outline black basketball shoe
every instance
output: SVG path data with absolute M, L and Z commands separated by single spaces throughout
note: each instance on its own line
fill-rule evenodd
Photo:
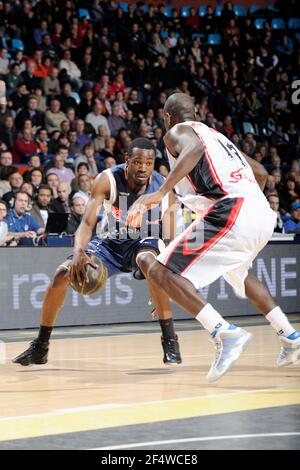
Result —
M 43 364 L 47 363 L 48 357 L 48 350 L 49 342 L 40 342 L 37 338 L 30 343 L 30 347 L 25 351 L 21 354 L 12 360 L 13 363 L 17 363 L 23 366 L 27 366 L 31 364 Z
M 164 353 L 163 362 L 166 364 L 180 364 L 182 361 L 180 353 L 179 344 L 177 335 L 175 335 L 175 336 L 171 338 L 167 338 L 161 337 L 161 342 L 163 349 Z

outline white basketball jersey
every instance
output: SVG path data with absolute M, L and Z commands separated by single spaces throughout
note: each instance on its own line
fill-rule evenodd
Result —
M 255 179 L 252 169 L 242 154 L 232 142 L 227 137 L 202 123 L 194 121 L 186 121 L 184 125 L 190 126 L 194 131 L 201 141 L 204 147 L 204 151 L 203 155 L 199 155 L 199 160 L 192 172 L 181 180 L 175 187 L 176 192 L 180 200 L 192 210 L 200 211 L 205 210 L 216 200 L 226 197 L 249 197 L 267 201 Z M 167 151 L 171 170 L 176 164 L 177 160 Z

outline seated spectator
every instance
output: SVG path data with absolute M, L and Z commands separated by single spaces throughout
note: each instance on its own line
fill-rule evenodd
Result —
M 44 173 L 42 168 L 33 168 L 27 173 L 26 177 L 26 181 L 32 184 L 34 193 L 35 194 L 37 193 L 40 186 L 40 185 L 44 184 L 45 178 Z
M 72 200 L 76 197 L 81 197 L 86 203 L 89 201 L 91 193 L 91 182 L 90 178 L 86 175 L 81 175 L 79 176 L 78 177 L 78 191 L 73 195 Z
M 37 196 L 35 201 L 30 212 L 33 217 L 41 227 L 46 228 L 48 217 L 49 211 L 51 211 L 50 207 L 52 200 L 52 191 L 50 187 L 42 183 L 37 190 Z
M 64 182 L 60 182 L 58 185 L 57 189 L 57 193 L 58 197 L 53 200 L 50 206 L 51 210 L 52 211 L 56 213 L 69 213 L 70 211 L 69 204 L 70 186 L 69 184 Z
M 37 104 L 37 110 L 43 113 L 43 122 L 44 120 L 45 111 L 47 110 L 47 105 L 45 96 L 43 95 L 43 91 L 41 86 L 39 86 L 35 88 L 34 93 L 35 98 L 36 96 Z
M 46 177 L 46 184 L 52 189 L 52 193 L 54 198 L 57 198 L 57 189 L 59 184 L 59 180 L 58 176 L 54 173 L 48 173 Z
M 41 22 L 40 20 L 39 27 L 34 28 L 33 34 L 34 40 L 36 45 L 39 46 L 42 44 L 43 37 L 47 34 L 49 34 L 48 30 L 48 26 L 47 21 L 43 20 Z
M 88 89 L 84 91 L 84 95 L 82 100 L 81 98 L 80 106 L 79 107 L 80 111 L 79 113 L 84 119 L 88 113 L 92 112 L 94 101 L 93 91 L 90 89 Z
M 43 113 L 37 109 L 38 103 L 37 99 L 35 95 L 30 95 L 28 98 L 27 104 L 26 108 L 22 110 L 17 114 L 16 121 L 16 125 L 17 129 L 23 129 L 25 120 L 29 119 L 32 123 L 32 126 L 36 128 L 44 125 L 44 113 Z
M 94 148 L 92 143 L 88 143 L 84 146 L 83 151 L 83 155 L 77 157 L 74 163 L 75 169 L 76 170 L 79 164 L 83 162 L 88 164 L 89 172 L 88 170 L 88 175 L 92 177 L 93 177 L 97 176 L 98 172 L 97 166 L 96 163 L 94 156 L 95 152 L 94 153 Z
M 72 95 L 73 90 L 72 88 L 72 84 L 68 82 L 65 82 L 63 86 L 63 90 L 59 97 L 61 105 L 61 110 L 66 113 L 68 109 L 69 108 L 73 108 L 71 109 L 77 110 L 77 105 L 76 101 Z
M 111 156 L 114 157 L 114 153 L 115 149 L 116 139 L 112 137 L 108 137 L 107 139 L 106 137 L 106 143 L 105 147 L 101 152 L 101 157 L 106 158 L 107 156 Z
M 49 76 L 45 77 L 42 82 L 42 88 L 46 97 L 49 99 L 54 99 L 56 95 L 57 96 L 60 95 L 60 84 L 58 78 L 59 69 L 57 67 L 53 66 L 49 75 Z
M 80 79 L 81 75 L 81 71 L 80 70 L 74 61 L 70 60 L 72 59 L 71 55 L 71 51 L 67 49 L 63 53 L 63 58 L 60 60 L 59 65 L 59 70 L 63 70 L 66 72 L 67 76 L 72 82 L 78 86 L 82 83 Z
M 75 234 L 76 230 L 77 230 L 81 222 L 84 212 L 85 212 L 86 202 L 82 197 L 78 196 L 74 196 L 71 203 L 71 214 L 68 221 L 67 229 L 67 233 L 70 234 Z
M 40 156 L 34 154 L 30 156 L 28 162 L 28 169 L 27 171 L 23 173 L 23 176 L 24 180 L 28 180 L 28 176 L 31 171 L 32 170 L 38 168 L 36 169 L 41 169 L 41 163 Z
M 32 216 L 31 214 L 27 212 L 30 200 L 30 196 L 26 193 L 20 191 L 16 194 L 14 208 L 10 209 L 6 218 L 5 221 L 7 223 L 9 232 L 15 239 L 32 238 L 36 236 L 44 233 L 44 228 L 41 227 Z
M 0 153 L 0 171 L 2 167 L 8 167 L 12 166 L 13 159 L 12 154 L 10 151 L 6 150 L 2 150 Z M 0 180 L 1 178 L 1 172 L 0 174 Z
M 15 112 L 16 113 L 23 109 L 26 106 L 26 102 L 28 98 L 29 93 L 27 89 L 26 84 L 22 83 L 21 82 L 18 86 L 16 91 L 11 94 L 10 99 L 10 103 Z
M 102 163 L 104 169 L 112 168 L 116 166 L 117 164 L 116 159 L 112 156 L 106 156 L 103 161 L 103 165 Z
M 77 165 L 76 175 L 74 179 L 72 180 L 71 185 L 71 191 L 73 194 L 79 191 L 78 177 L 82 175 L 88 175 L 89 169 L 88 163 L 84 162 L 82 162 Z
M 137 118 L 137 117 L 142 118 L 145 111 L 145 108 L 141 102 L 138 96 L 138 91 L 134 89 L 129 93 L 129 98 L 127 102 L 128 109 L 132 111 L 134 117 Z M 163 101 L 163 97 L 165 96 L 166 97 L 165 101 L 167 98 L 167 94 L 163 93 L 159 95 L 159 99 Z M 162 104 L 161 103 L 160 100 L 159 102 L 158 104 Z
M 88 127 L 82 119 L 78 119 L 76 123 L 77 141 L 77 142 L 80 147 L 82 151 L 83 150 L 84 146 L 92 141 L 92 137 L 90 133 L 86 131 L 86 127 Z
M 111 136 L 116 138 L 118 135 L 119 130 L 125 128 L 125 123 L 124 119 L 120 116 L 120 109 L 118 105 L 114 104 L 112 108 L 112 115 L 108 117 L 107 121 L 110 130 Z
M 0 246 L 4 246 L 10 242 L 13 238 L 13 235 L 9 234 L 8 230 L 8 226 L 6 222 L 3 220 L 6 218 L 8 211 L 8 206 L 5 201 L 4 201 L 0 199 Z
M 49 139 L 47 130 L 44 128 L 40 128 L 37 133 L 36 142 L 38 146 L 38 152 L 44 155 L 47 155 L 48 153 L 48 147 Z
M 138 119 L 136 117 L 135 118 L 131 109 L 128 109 L 125 116 L 125 126 L 133 140 L 135 138 L 138 133 L 139 123 Z
M 8 181 L 9 181 L 10 186 L 11 190 L 3 194 L 2 199 L 7 203 L 9 207 L 13 207 L 15 200 L 16 194 L 20 189 L 22 185 L 23 181 L 23 178 L 21 174 L 15 169 L 14 168 L 14 172 L 10 174 Z
M 284 225 L 284 229 L 286 233 L 295 233 L 300 234 L 300 202 L 296 202 L 292 204 L 291 209 L 291 217 Z
M 100 125 L 102 125 L 106 127 L 109 137 L 111 133 L 110 130 L 107 119 L 106 118 L 102 113 L 103 109 L 103 106 L 101 102 L 97 99 L 96 98 L 93 108 L 93 112 L 90 113 L 86 115 L 85 121 L 86 123 L 90 123 L 93 127 L 96 133 Z
M 292 178 L 287 178 L 283 187 L 283 188 L 280 193 L 280 207 L 288 213 L 289 209 L 293 202 L 295 202 L 300 196 L 295 180 Z
M 40 85 L 41 81 L 46 77 L 47 77 L 49 72 L 48 68 L 46 64 L 46 59 L 43 55 L 43 49 L 44 48 L 40 47 L 35 50 L 32 59 L 31 57 L 27 60 L 32 60 L 35 66 L 33 73 L 39 80 L 38 84 Z
M 108 136 L 109 138 L 108 132 L 106 126 L 101 125 L 101 126 L 98 127 L 98 132 L 97 136 L 93 139 L 93 144 L 95 152 L 95 154 L 99 155 L 102 150 L 104 149 L 105 145 L 105 141 Z
M 15 91 L 16 91 L 18 86 L 22 83 L 23 83 L 23 80 L 21 76 L 20 64 L 16 62 L 11 65 L 11 70 L 9 74 L 7 75 L 6 82 L 8 93 L 10 95 Z
M 33 137 L 32 130 L 28 129 L 24 129 L 21 137 L 15 140 L 15 144 L 12 151 L 13 153 L 13 162 L 18 164 L 19 163 L 27 163 L 28 159 L 31 154 L 37 153 L 38 148 L 36 143 Z
M 249 154 L 252 158 L 255 152 L 257 143 L 255 139 L 254 140 L 254 135 L 251 133 L 247 133 L 245 136 L 245 142 L 247 142 L 249 146 Z
M 124 98 L 124 94 L 122 92 L 118 92 L 116 96 L 116 100 L 114 101 L 114 105 L 117 105 L 119 108 L 119 116 L 123 118 L 124 119 L 126 115 L 128 108 Z
M 34 193 L 34 189 L 32 184 L 26 181 L 21 185 L 20 191 L 25 192 L 30 196 L 31 200 L 33 199 Z
M 9 182 L 9 178 L 11 174 L 17 171 L 16 167 L 10 166 L 2 166 L 4 167 L 0 167 L 0 198 L 2 198 L 4 194 L 12 190 Z
M 30 60 L 26 62 L 26 70 L 21 73 L 21 77 L 24 85 L 27 91 L 27 93 L 32 93 L 35 89 L 39 85 L 40 81 L 35 75 L 35 63 L 31 60 Z
M 50 173 L 55 173 L 58 177 L 60 181 L 60 182 L 64 182 L 68 184 L 70 184 L 75 175 L 74 176 L 74 172 L 71 169 L 66 167 L 65 162 L 66 164 L 66 157 L 62 152 L 58 151 L 55 155 L 53 160 L 54 166 L 47 171 L 47 175 Z
M 230 139 L 235 132 L 232 121 L 232 117 L 228 115 L 224 117 L 223 126 L 221 129 L 221 132 Z M 206 115 L 207 117 L 207 114 Z
M 45 114 L 45 126 L 49 134 L 56 130 L 60 130 L 61 123 L 65 120 L 66 120 L 66 116 L 64 112 L 62 111 L 61 110 L 61 105 L 59 100 L 57 99 L 52 99 L 50 103 L 50 109 L 47 110 Z
M 265 46 L 261 46 L 260 48 L 260 52 L 257 56 L 256 59 L 256 63 L 259 67 L 263 68 L 268 71 L 276 67 L 278 63 L 278 57 L 270 52 L 269 52 Z
M 69 142 L 69 152 L 71 156 L 79 156 L 81 153 L 81 147 L 77 140 L 77 134 L 76 130 L 69 130 L 67 136 L 67 138 Z
M 274 194 L 275 195 L 271 195 L 271 194 L 267 196 L 267 201 L 268 199 L 269 204 L 272 209 L 276 214 L 277 218 L 276 220 L 276 224 L 274 228 L 274 232 L 279 233 L 285 233 L 283 221 L 280 214 L 279 209 L 279 197 Z
M 6 79 L 6 77 L 9 73 L 10 61 L 8 58 L 8 50 L 4 48 L 1 48 L 0 51 L 0 78 L 1 80 Z
M 115 77 L 114 81 L 108 88 L 107 95 L 109 99 L 116 96 L 118 92 L 122 92 L 125 97 L 126 95 L 126 86 L 124 82 L 123 73 L 117 73 Z

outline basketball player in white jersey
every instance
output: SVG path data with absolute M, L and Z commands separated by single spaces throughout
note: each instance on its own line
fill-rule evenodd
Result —
M 255 258 L 272 236 L 276 217 L 269 205 L 262 191 L 266 181 L 267 173 L 261 165 L 243 154 L 222 134 L 197 121 L 192 98 L 182 93 L 175 93 L 169 97 L 164 107 L 165 123 L 167 132 L 164 138 L 171 168 L 170 173 L 159 191 L 139 198 L 132 207 L 129 216 L 136 216 L 151 206 L 160 203 L 165 194 L 175 188 L 178 198 L 192 210 L 198 213 L 198 218 L 163 251 L 149 269 L 148 275 L 152 281 L 160 285 L 171 298 L 193 315 L 210 333 L 215 343 L 216 357 L 208 373 L 207 380 L 212 383 L 222 377 L 238 358 L 251 340 L 250 333 L 229 323 L 198 293 L 198 289 L 207 286 L 223 275 L 225 279 L 241 297 L 247 297 L 269 321 L 281 339 L 281 350 L 277 361 L 278 367 L 294 363 L 300 358 L 300 333 L 294 329 L 281 309 L 276 304 L 265 287 L 253 276 L 248 274 L 248 270 Z

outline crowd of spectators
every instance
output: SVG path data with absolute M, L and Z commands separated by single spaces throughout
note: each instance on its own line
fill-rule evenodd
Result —
M 253 15 L 237 17 L 230 1 L 225 2 L 221 16 L 215 16 L 214 7 L 208 6 L 205 16 L 199 16 L 197 9 L 191 8 L 188 17 L 182 16 L 174 1 L 171 15 L 165 15 L 165 5 L 144 7 L 143 1 L 129 6 L 126 13 L 114 0 L 67 0 L 63 2 L 56 0 L 0 1 L 0 239 L 2 244 L 18 244 L 22 238 L 30 238 L 44 233 L 49 213 L 71 213 L 67 233 L 74 233 L 79 224 L 90 193 L 92 179 L 102 170 L 123 162 L 126 149 L 135 137 L 146 137 L 152 140 L 157 150 L 156 169 L 166 177 L 169 170 L 163 140 L 164 133 L 163 106 L 169 94 L 177 90 L 194 96 L 198 119 L 228 136 L 239 149 L 265 166 L 269 174 L 265 192 L 271 206 L 278 214 L 276 232 L 297 232 L 300 228 L 300 181 L 299 158 L 300 149 L 299 106 L 293 102 L 291 85 L 300 75 L 300 32 L 296 29 L 272 29 L 269 10 L 262 29 L 255 29 Z M 281 2 L 275 15 L 287 20 L 289 0 Z M 207 41 L 210 34 L 220 34 L 220 44 L 212 45 Z M 82 7 L 88 11 L 87 15 L 80 13 Z

